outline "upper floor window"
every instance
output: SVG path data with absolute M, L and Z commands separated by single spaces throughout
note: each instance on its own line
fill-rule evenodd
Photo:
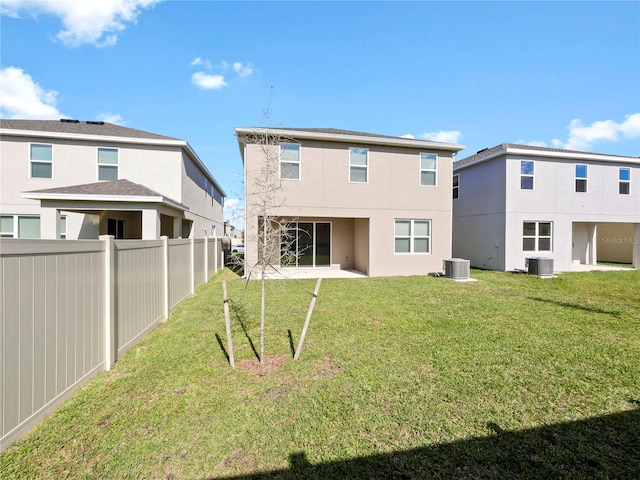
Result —
M 552 251 L 552 222 L 539 222 L 523 222 L 523 251 Z
M 458 199 L 459 197 L 459 174 L 455 174 L 454 176 L 453 174 L 453 199 Z
M 430 253 L 431 227 L 431 220 L 403 219 L 395 219 L 394 242 L 394 249 L 395 253 Z
M 291 179 L 300 180 L 300 144 L 284 143 L 280 145 L 280 179 Z
M 575 167 L 575 192 L 587 192 L 587 187 L 588 169 L 587 165 L 583 164 L 577 164 Z
M 105 180 L 109 181 L 118 179 L 118 149 L 112 148 L 106 148 L 98 147 L 98 180 Z
M 619 194 L 630 194 L 630 168 L 626 167 L 619 167 Z
M 520 188 L 523 190 L 534 190 L 534 162 L 532 161 L 521 160 L 520 165 Z
M 430 153 L 420 153 L 420 186 L 436 186 L 437 168 L 437 155 Z
M 349 181 L 357 183 L 368 183 L 368 149 L 366 148 L 351 147 L 349 153 L 350 153 L 349 162 Z
M 52 152 L 53 148 L 52 145 L 31 143 L 30 148 L 30 176 L 33 178 L 52 178 L 52 166 L 53 162 L 52 157 Z

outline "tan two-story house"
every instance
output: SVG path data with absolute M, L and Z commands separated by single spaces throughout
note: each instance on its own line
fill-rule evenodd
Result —
M 161 236 L 190 238 L 224 234 L 223 208 L 225 193 L 190 145 L 183 140 L 103 122 L 70 120 L 3 120 L 0 124 L 0 238 L 97 239 L 99 235 L 109 234 L 119 239 L 157 239 Z
M 245 174 L 246 224 L 245 228 L 246 266 L 250 269 L 259 262 L 257 242 L 263 201 L 265 176 L 275 175 L 274 194 L 267 215 L 285 220 L 296 232 L 293 245 L 288 245 L 280 266 L 288 268 L 327 268 L 353 270 L 372 276 L 419 275 L 442 271 L 443 260 L 451 257 L 452 207 L 452 166 L 454 154 L 465 147 L 460 145 L 333 129 L 265 128 L 236 128 Z M 293 248 L 298 254 L 292 259 L 289 254 Z M 276 146 L 269 151 L 265 147 L 265 143 Z

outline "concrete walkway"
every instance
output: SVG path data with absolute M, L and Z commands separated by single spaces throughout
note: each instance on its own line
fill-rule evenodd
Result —
M 571 271 L 574 272 L 602 271 L 618 271 L 627 270 L 631 271 L 634 269 L 627 267 L 622 267 L 607 265 L 594 265 L 578 264 L 574 264 Z
M 271 279 L 305 279 L 328 278 L 368 278 L 364 273 L 353 270 L 343 270 L 335 268 L 284 268 L 279 270 L 266 273 L 266 278 Z

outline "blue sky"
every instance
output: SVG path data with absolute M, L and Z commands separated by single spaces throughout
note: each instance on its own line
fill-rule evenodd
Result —
M 227 192 L 227 205 L 232 208 L 242 196 L 242 167 L 234 129 L 240 126 L 328 127 L 461 143 L 468 147 L 457 155 L 459 159 L 504 142 L 521 143 L 640 157 L 640 2 L 244 2 L 132 0 L 68 1 L 2 0 L 1 39 L 0 115 L 4 118 L 71 118 L 106 121 L 187 140 Z M 270 105 L 270 117 L 265 119 L 262 111 Z

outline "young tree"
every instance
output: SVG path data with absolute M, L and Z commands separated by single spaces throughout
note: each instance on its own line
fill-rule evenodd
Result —
M 260 345 L 259 360 L 262 365 L 265 359 L 264 348 L 266 300 L 265 282 L 269 273 L 278 272 L 281 264 L 295 259 L 300 253 L 296 247 L 297 230 L 293 226 L 291 219 L 283 219 L 279 214 L 279 209 L 286 204 L 282 189 L 281 176 L 285 172 L 281 172 L 281 158 L 288 154 L 287 145 L 291 145 L 291 140 L 283 137 L 270 128 L 252 129 L 251 133 L 243 133 L 239 139 L 251 153 L 259 157 L 259 167 L 245 165 L 246 177 L 246 204 L 245 208 L 247 223 L 246 242 L 256 247 L 257 257 L 245 255 L 244 262 L 245 275 L 248 282 L 252 277 L 257 276 L 260 282 L 261 294 L 260 331 Z M 257 227 L 249 228 L 248 223 L 257 221 Z

